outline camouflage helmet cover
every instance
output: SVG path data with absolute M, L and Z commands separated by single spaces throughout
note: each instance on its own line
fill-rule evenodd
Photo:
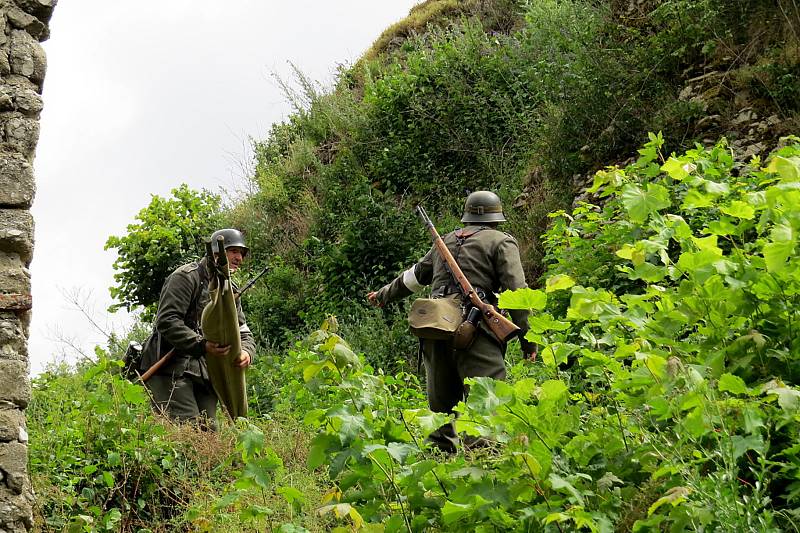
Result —
M 226 250 L 231 247 L 238 247 L 242 248 L 244 252 L 243 255 L 247 255 L 249 249 L 246 245 L 242 233 L 235 229 L 227 228 L 215 231 L 210 238 L 213 252 L 215 253 L 219 253 L 218 244 L 217 240 L 221 235 L 224 239 L 224 246 Z
M 480 223 L 503 222 L 506 220 L 503 214 L 501 201 L 498 195 L 490 191 L 477 191 L 470 194 L 465 201 L 464 212 L 460 222 L 469 223 Z

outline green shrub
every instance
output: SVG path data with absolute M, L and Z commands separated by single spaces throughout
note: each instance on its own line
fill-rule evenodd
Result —
M 27 413 L 31 437 L 29 450 L 32 482 L 37 493 L 37 523 L 41 531 L 172 531 L 189 530 L 183 517 L 194 494 L 207 488 L 215 476 L 212 472 L 229 452 L 225 444 L 211 434 L 199 435 L 193 430 L 186 432 L 156 419 L 150 414 L 149 399 L 143 387 L 124 380 L 116 373 L 121 362 L 105 358 L 100 350 L 101 360 L 77 372 L 66 369 L 51 369 L 34 380 L 32 401 Z
M 797 481 L 800 398 L 794 300 L 800 283 L 797 230 L 800 226 L 800 139 L 793 138 L 762 167 L 759 160 L 745 166 L 735 163 L 724 143 L 661 159 L 662 136 L 652 135 L 636 163 L 598 173 L 593 190 L 606 199 L 603 211 L 584 206 L 571 214 L 558 215 L 570 221 L 551 232 L 549 255 L 556 260 L 542 290 L 525 289 L 500 295 L 501 307 L 532 310 L 528 338 L 542 345 L 540 365 L 520 361 L 510 370 L 511 382 L 471 378 L 469 397 L 457 407 L 456 427 L 464 436 L 483 438 L 483 445 L 444 458 L 424 444 L 423 436 L 449 419 L 424 409 L 419 388 L 407 374 L 393 378 L 371 371 L 327 322 L 292 354 L 295 377 L 283 388 L 285 398 L 303 398 L 299 414 L 317 432 L 307 457 L 311 468 L 325 465 L 335 485 L 330 504 L 321 508 L 354 526 L 414 531 L 432 529 L 640 531 L 661 530 L 779 531 L 795 525 L 800 491 Z M 571 261 L 589 260 L 593 247 L 603 260 L 613 255 L 615 268 L 596 273 L 584 264 L 565 274 Z
M 347 338 L 355 351 L 363 355 L 367 364 L 390 376 L 403 372 L 417 374 L 419 343 L 418 339 L 410 334 L 408 329 L 406 305 L 392 305 L 386 309 L 366 309 L 362 313 L 340 318 L 340 327 L 343 337 Z
M 120 302 L 111 306 L 111 310 L 123 308 L 129 311 L 144 308 L 145 318 L 151 318 L 154 314 L 163 282 L 172 271 L 183 263 L 206 254 L 204 242 L 219 226 L 221 219 L 221 198 L 207 191 L 198 192 L 191 190 L 184 184 L 171 191 L 173 198 L 165 199 L 153 194 L 150 204 L 136 215 L 137 222 L 127 226 L 127 235 L 120 237 L 112 236 L 107 239 L 105 249 L 116 249 L 117 257 L 114 263 L 116 286 L 110 288 L 111 296 Z

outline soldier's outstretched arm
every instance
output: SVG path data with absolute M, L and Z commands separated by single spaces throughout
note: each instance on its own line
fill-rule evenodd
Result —
M 433 247 L 420 261 L 397 276 L 393 281 L 376 291 L 372 291 L 367 294 L 368 301 L 373 305 L 380 307 L 390 302 L 404 298 L 420 290 L 431 283 L 432 279 L 433 266 L 432 253 L 434 252 Z

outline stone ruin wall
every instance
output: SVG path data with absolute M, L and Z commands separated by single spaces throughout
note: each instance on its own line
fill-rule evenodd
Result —
M 49 37 L 48 23 L 57 0 L 0 0 L 0 533 L 32 531 L 33 525 L 33 496 L 27 468 L 27 435 L 24 411 L 31 397 L 27 343 L 32 303 L 29 267 L 33 252 L 33 222 L 30 209 L 35 190 L 32 164 L 39 133 L 39 116 L 42 109 L 42 87 L 46 66 L 45 55 L 40 43 Z

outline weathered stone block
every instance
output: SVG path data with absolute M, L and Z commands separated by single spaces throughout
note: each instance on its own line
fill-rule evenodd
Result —
M 0 344 L 6 344 L 25 343 L 27 338 L 27 333 L 20 319 L 15 313 L 9 312 L 0 312 Z
M 0 17 L 0 45 L 3 45 L 7 42 L 8 38 L 6 34 L 6 26 L 7 26 L 5 17 Z
M 21 494 L 14 494 L 0 484 L 0 532 L 7 533 L 25 533 L 33 528 L 33 516 L 32 512 L 33 496 L 29 488 Z
M 0 443 L 0 467 L 5 473 L 6 478 L 5 481 L 9 489 L 16 494 L 21 494 L 24 488 L 27 475 L 27 447 L 21 443 L 17 442 L 10 442 L 6 443 Z
M 6 13 L 8 20 L 12 27 L 23 30 L 30 34 L 33 37 L 38 40 L 40 39 L 47 29 L 45 24 L 32 15 L 27 13 L 16 7 L 11 7 Z
M 0 359 L 0 398 L 21 407 L 27 407 L 30 400 L 31 390 L 28 374 L 28 366 L 27 361 L 23 361 L 10 359 Z
M 23 444 L 27 442 L 27 432 L 25 428 L 25 417 L 22 411 L 15 409 L 0 409 L 0 442 L 11 442 L 15 441 Z
M 12 116 L 4 119 L 4 141 L 8 149 L 19 151 L 32 161 L 39 135 L 39 124 L 38 119 L 20 116 Z
M 0 45 L 0 75 L 5 76 L 10 75 L 11 69 L 9 58 L 9 50 L 6 43 Z
M 10 42 L 10 52 L 9 56 L 12 73 L 23 76 L 35 82 L 40 85 L 44 79 L 46 67 L 46 57 L 44 51 L 38 41 L 31 36 L 28 32 L 21 30 L 12 30 Z
M 0 249 L 7 252 L 19 254 L 25 266 L 29 265 L 32 257 L 34 224 L 32 216 L 28 210 L 24 209 L 0 209 Z
M 0 158 L 0 206 L 13 207 L 30 207 L 35 193 L 35 185 L 33 167 L 23 155 L 16 153 L 1 153 Z
M 6 268 L 2 265 L 5 254 L 0 253 L 0 290 L 0 294 L 30 295 L 30 272 L 19 260 L 15 266 L 9 265 L 9 268 Z M 18 305 L 14 309 L 20 308 Z
M 27 332 L 20 318 L 14 313 L 8 311 L 0 313 L 0 358 L 7 359 L 14 359 L 26 362 L 28 361 Z
M 46 24 L 51 18 L 53 10 L 57 3 L 57 0 L 15 0 L 15 3 L 26 12 L 34 16 L 42 22 Z
M 9 93 L 8 88 L 0 85 L 0 111 L 10 111 L 14 109 L 14 106 L 12 97 Z
M 13 105 L 14 109 L 30 117 L 38 117 L 43 108 L 43 103 L 42 98 L 38 92 L 32 88 L 26 87 L 19 85 L 10 86 Z

